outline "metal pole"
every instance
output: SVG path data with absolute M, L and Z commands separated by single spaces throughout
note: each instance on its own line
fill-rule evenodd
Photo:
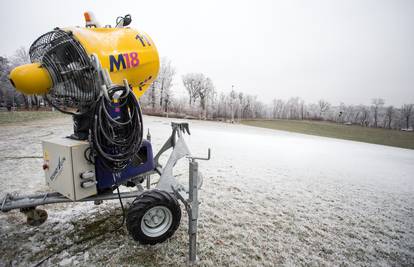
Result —
M 146 178 L 146 185 L 147 189 L 150 189 L 151 185 L 151 177 L 152 176 L 148 175 L 144 178 Z M 151 142 L 151 135 L 148 127 L 147 138 L 147 140 L 150 144 Z
M 189 201 L 191 209 L 188 214 L 189 218 L 189 264 L 195 264 L 197 260 L 197 230 L 198 210 L 199 206 L 198 195 L 198 164 L 195 160 L 191 160 L 189 166 L 190 179 L 189 180 Z
M 234 101 L 233 97 L 234 93 L 234 85 L 232 85 L 231 98 L 231 123 L 234 123 Z
M 150 189 L 151 185 L 151 177 L 152 176 L 148 175 L 146 177 L 146 185 L 147 189 Z

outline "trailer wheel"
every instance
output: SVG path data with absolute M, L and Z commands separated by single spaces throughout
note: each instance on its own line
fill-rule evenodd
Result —
M 143 193 L 132 203 L 127 213 L 126 224 L 128 230 L 133 239 L 142 244 L 147 244 L 154 245 L 163 242 L 174 234 L 180 224 L 181 216 L 181 210 L 178 202 L 176 198 L 168 192 L 155 189 Z
M 22 212 L 25 212 L 27 224 L 31 226 L 39 226 L 45 222 L 47 220 L 48 216 L 47 212 L 46 211 L 41 209 L 34 208 L 32 209 L 28 209 Z

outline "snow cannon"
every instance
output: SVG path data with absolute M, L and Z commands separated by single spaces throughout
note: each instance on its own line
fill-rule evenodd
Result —
M 31 64 L 20 66 L 11 71 L 9 78 L 12 84 L 17 90 L 25 94 L 45 94 L 47 99 L 58 108 L 62 109 L 62 101 L 66 102 L 65 108 L 71 101 L 75 108 L 79 108 L 76 103 L 83 102 L 87 105 L 96 98 L 100 85 L 94 81 L 97 74 L 92 57 L 95 57 L 100 62 L 102 69 L 107 70 L 112 83 L 116 85 L 122 85 L 125 78 L 137 98 L 141 97 L 157 76 L 159 68 L 159 58 L 156 46 L 150 37 L 145 33 L 126 27 L 131 21 L 130 16 L 119 20 L 114 28 L 109 26 L 101 27 L 98 23 L 93 22 L 94 18 L 90 12 L 85 12 L 86 27 L 57 28 L 39 37 L 31 46 L 29 52 Z M 66 87 L 63 94 L 62 87 Z M 77 98 L 83 98 L 80 102 Z
M 37 94 L 45 94 L 51 89 L 53 85 L 51 77 L 49 73 L 46 68 L 42 67 L 41 63 L 33 63 L 16 67 L 12 71 L 9 76 L 10 81 L 13 86 L 19 91 L 24 94 L 28 95 Z
M 157 76 L 159 68 L 159 59 L 157 49 L 148 35 L 129 28 L 131 16 L 118 17 L 115 27 L 108 26 L 102 27 L 90 12 L 85 12 L 86 27 L 58 28 L 39 37 L 30 47 L 29 54 L 32 63 L 15 68 L 9 75 L 10 80 L 16 89 L 25 94 L 42 94 L 48 102 L 58 110 L 73 116 L 74 122 L 74 133 L 65 137 L 49 138 L 43 141 L 43 169 L 46 183 L 54 192 L 22 196 L 8 194 L 0 202 L 0 210 L 6 212 L 17 208 L 26 215 L 28 224 L 36 227 L 47 220 L 47 211 L 36 207 L 53 203 L 93 201 L 97 206 L 105 200 L 119 199 L 123 218 L 130 235 L 139 243 L 153 245 L 164 241 L 173 235 L 179 225 L 181 217 L 181 210 L 178 200 L 183 203 L 188 215 L 189 229 L 190 262 L 196 261 L 196 244 L 198 209 L 198 190 L 203 182 L 197 160 L 210 160 L 210 149 L 207 158 L 192 156 L 184 138 L 185 134 L 191 134 L 188 123 L 171 123 L 172 134 L 154 156 L 149 131 L 145 140 L 143 136 L 143 118 L 138 100 Z M 173 169 L 178 161 L 185 158 L 189 163 L 188 185 L 181 184 L 174 175 Z M 122 199 L 135 198 L 125 212 Z M 161 162 L 162 154 L 172 150 L 166 162 Z M 136 190 L 127 189 L 120 191 L 122 185 Z M 158 179 L 151 178 L 158 174 Z

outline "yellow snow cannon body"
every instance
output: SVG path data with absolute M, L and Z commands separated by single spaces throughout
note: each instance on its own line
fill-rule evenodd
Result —
M 159 68 L 159 59 L 158 52 L 154 43 L 148 35 L 129 28 L 70 28 L 65 30 L 73 33 L 74 37 L 79 41 L 89 55 L 96 54 L 103 68 L 108 70 L 111 79 L 114 84 L 123 85 L 123 78 L 127 80 L 137 98 L 141 97 L 147 89 L 150 84 L 154 81 L 158 74 Z
M 157 49 L 151 38 L 146 34 L 127 27 L 106 28 L 98 27 L 72 27 L 70 28 L 58 29 L 41 36 L 32 46 L 29 52 L 32 63 L 20 66 L 12 70 L 9 76 L 11 82 L 16 89 L 25 94 L 44 94 L 64 80 L 60 77 L 68 74 L 71 69 L 64 69 L 61 64 L 50 64 L 50 62 L 56 62 L 60 55 L 66 60 L 70 57 L 66 54 L 76 52 L 88 57 L 85 61 L 90 60 L 91 55 L 96 55 L 103 69 L 108 70 L 111 81 L 114 85 L 122 85 L 125 78 L 137 98 L 141 97 L 157 76 L 159 69 L 159 58 Z M 73 38 L 73 43 L 77 43 L 77 47 L 71 50 L 67 47 L 68 41 L 61 38 L 66 32 L 66 38 Z M 82 60 L 74 58 L 72 62 L 67 61 L 66 66 L 78 66 Z M 38 50 L 43 48 L 46 50 L 51 45 L 57 47 L 46 52 Z M 91 67 L 86 63 L 81 64 L 83 69 Z M 85 84 L 91 86 L 86 81 Z

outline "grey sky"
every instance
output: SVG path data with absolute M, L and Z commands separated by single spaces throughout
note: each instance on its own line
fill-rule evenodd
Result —
M 56 27 L 83 25 L 83 11 L 91 10 L 102 24 L 114 24 L 116 16 L 130 13 L 133 19 L 132 27 L 147 32 L 155 42 L 161 55 L 170 58 L 177 70 L 177 77 L 174 85 L 178 92 L 182 91 L 181 75 L 188 72 L 201 72 L 212 78 L 219 91 L 229 91 L 233 83 L 236 90 L 256 95 L 266 103 L 275 98 L 287 99 L 296 95 L 312 103 L 323 97 L 334 104 L 342 102 L 349 104 L 370 104 L 372 98 L 383 97 L 387 104 L 400 105 L 404 103 L 414 103 L 414 1 L 389 0 L 299 1 L 211 1 L 120 1 L 44 1 L 0 0 L 0 15 L 2 22 L 0 29 L 0 55 L 11 55 L 15 49 L 21 46 L 28 47 L 39 35 Z

